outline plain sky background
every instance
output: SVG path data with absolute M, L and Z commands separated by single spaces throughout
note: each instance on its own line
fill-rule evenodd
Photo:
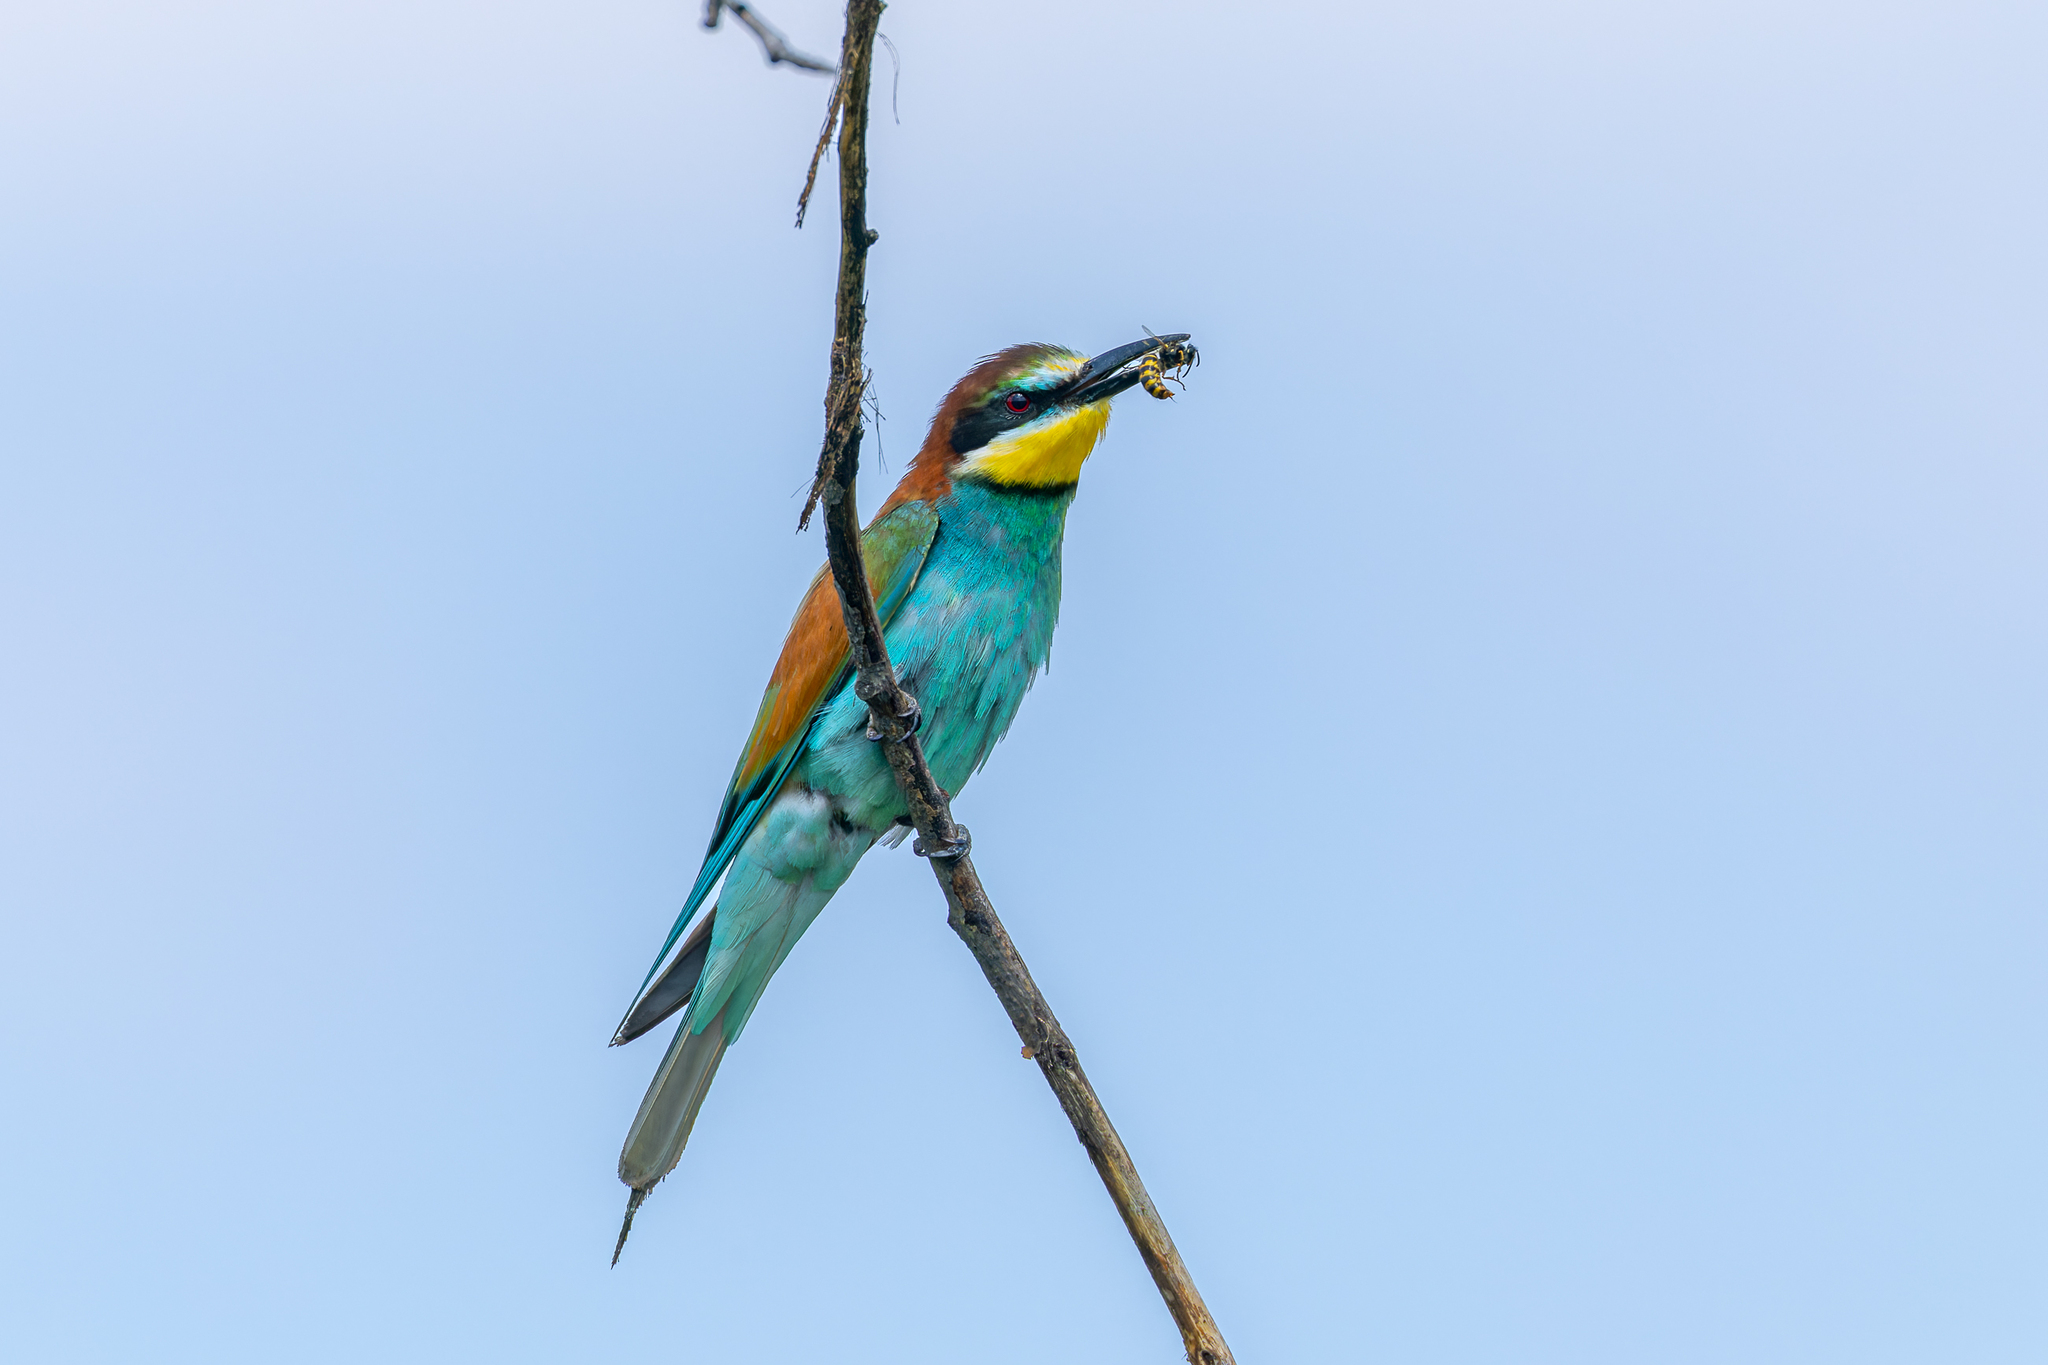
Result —
M 871 358 L 887 423 L 861 492 L 879 502 L 946 387 L 980 354 L 1022 339 L 1100 350 L 1152 329 L 1193 331 L 1207 361 L 1176 404 L 1126 396 L 1072 511 L 1055 665 L 960 808 L 996 900 L 1076 1042 L 1242 1362 L 2037 1362 L 2048 1354 L 2048 717 L 2048 18 L 2027 3 L 899 4 L 872 132 Z M 759 689 L 822 543 L 792 529 L 818 442 L 836 246 L 830 188 L 810 229 L 789 222 L 828 83 L 764 64 L 744 31 L 700 32 L 694 0 L 12 1 L 0 19 L 0 1350 L 25 1361 L 1174 1361 L 1179 1343 L 1094 1175 L 908 851 L 872 856 L 779 975 L 617 1270 L 615 1153 L 661 1045 L 603 1046 L 691 878 Z M 800 48 L 836 52 L 840 13 L 828 0 L 777 0 L 767 11 Z

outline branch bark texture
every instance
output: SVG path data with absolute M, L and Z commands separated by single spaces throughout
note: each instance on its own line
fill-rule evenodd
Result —
M 860 399 L 867 379 L 862 364 L 866 255 L 877 236 L 867 228 L 865 143 L 872 51 L 882 0 L 854 0 L 849 4 L 837 103 L 840 119 L 841 258 L 824 444 L 803 521 L 822 503 L 828 559 L 841 604 L 856 672 L 855 693 L 871 707 L 870 732 L 877 735 L 948 905 L 949 923 L 972 952 L 1013 1023 L 1026 1057 L 1036 1061 L 1103 1181 L 1183 1337 L 1191 1365 L 1234 1365 L 1234 1360 L 1125 1148 L 1082 1068 L 1077 1055 L 1000 920 L 972 862 L 966 831 L 953 820 L 948 796 L 931 773 L 916 732 L 918 705 L 896 682 L 861 555 L 855 486 L 861 438 Z

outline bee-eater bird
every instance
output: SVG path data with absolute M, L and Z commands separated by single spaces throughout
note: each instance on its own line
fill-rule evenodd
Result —
M 914 461 L 862 535 L 862 551 L 896 676 L 920 705 L 922 743 L 936 781 L 955 796 L 1009 728 L 1025 692 L 1048 657 L 1060 598 L 1062 536 L 1080 471 L 1105 429 L 1113 397 L 1140 381 L 1137 360 L 1185 335 L 1134 342 L 1090 359 L 1050 345 L 1017 345 L 984 360 L 946 396 Z M 822 568 L 797 612 L 720 808 L 710 847 L 680 916 L 613 1039 L 615 1046 L 644 1034 L 680 1009 L 684 1015 L 629 1130 L 618 1168 L 631 1191 L 626 1226 L 646 1192 L 675 1167 L 724 1053 L 741 1034 L 773 973 L 871 846 L 908 833 L 908 808 L 868 727 L 868 708 L 854 693 L 848 641 L 833 581 Z M 690 924 L 716 888 L 714 908 Z

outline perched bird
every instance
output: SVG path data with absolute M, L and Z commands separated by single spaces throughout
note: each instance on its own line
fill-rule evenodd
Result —
M 1060 601 L 1062 532 L 1082 467 L 1107 426 L 1112 398 L 1141 380 L 1137 362 L 1182 335 L 1130 343 L 1091 359 L 1050 345 L 1019 345 L 986 359 L 955 385 L 940 406 L 914 462 L 861 536 L 863 554 L 897 678 L 920 704 L 922 742 L 934 777 L 956 795 L 1005 733 L 1048 654 Z M 682 911 L 613 1039 L 614 1046 L 643 1035 L 680 1009 L 684 1015 L 638 1110 L 620 1157 L 619 1176 L 631 1189 L 620 1249 L 645 1193 L 676 1166 L 721 1058 L 742 1032 L 773 973 L 871 846 L 908 833 L 907 807 L 868 726 L 868 706 L 854 695 L 848 642 L 833 582 L 822 568 L 796 615 L 720 809 L 710 848 Z M 690 922 L 716 889 L 714 908 Z

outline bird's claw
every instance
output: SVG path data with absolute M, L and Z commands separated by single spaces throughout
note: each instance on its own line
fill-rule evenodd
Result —
M 899 724 L 907 722 L 907 726 L 900 734 L 893 736 L 887 735 L 876 728 L 875 713 L 871 707 L 865 738 L 876 743 L 892 737 L 899 742 L 919 733 L 924 719 L 920 704 L 907 693 L 900 693 L 909 709 L 897 713 L 896 719 Z
M 912 845 L 913 851 L 917 856 L 944 859 L 955 859 L 965 855 L 971 850 L 971 834 L 965 825 L 954 824 L 957 838 L 940 848 L 928 850 L 921 838 L 914 840 Z

